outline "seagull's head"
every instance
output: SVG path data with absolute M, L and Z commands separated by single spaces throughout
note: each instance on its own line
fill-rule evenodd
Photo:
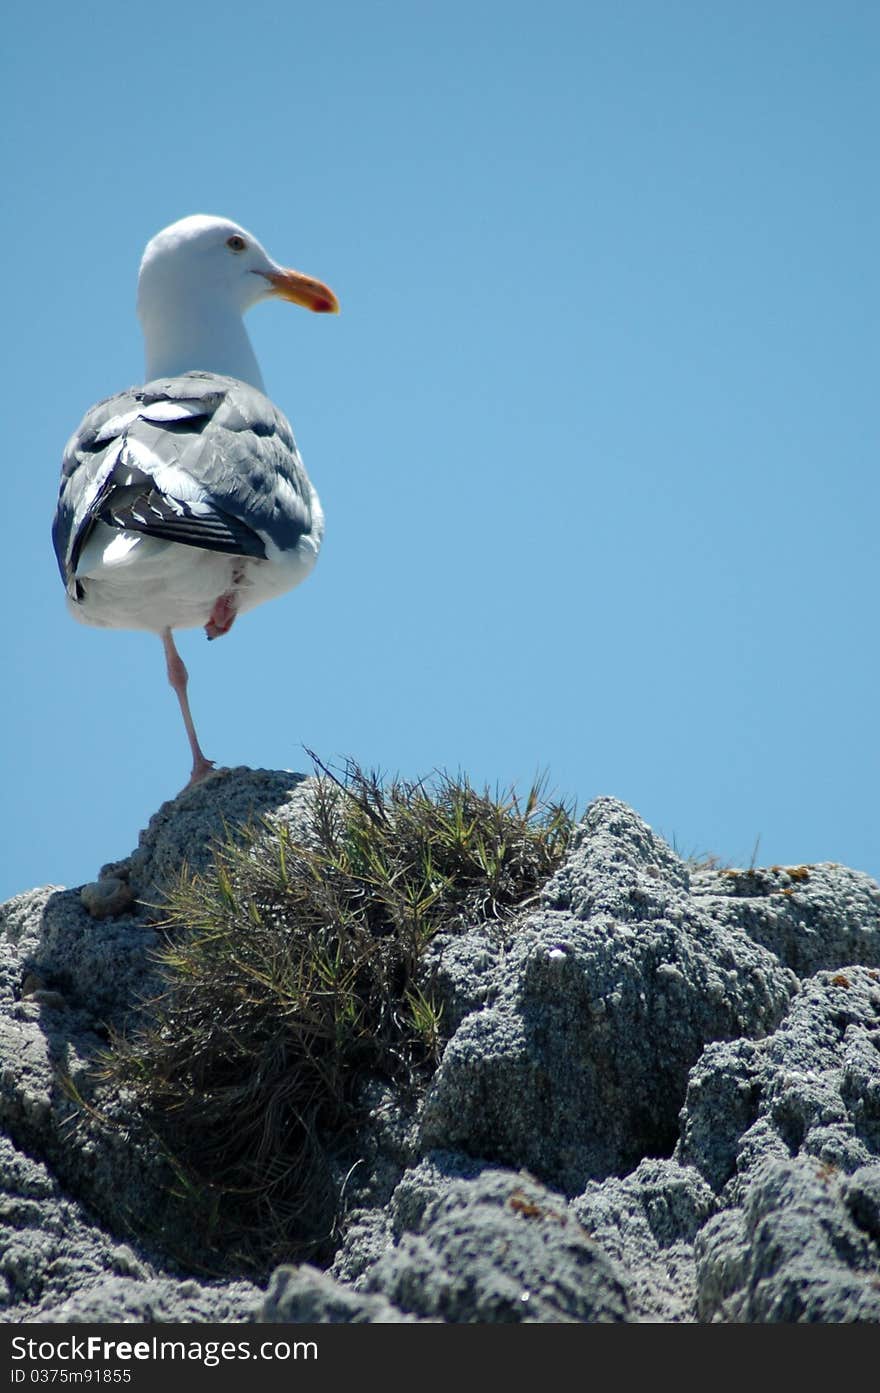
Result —
M 138 281 L 138 310 L 142 320 L 153 305 L 162 305 L 165 311 L 175 305 L 211 302 L 241 314 L 260 301 L 274 296 L 320 313 L 338 313 L 339 305 L 334 293 L 323 283 L 300 272 L 276 264 L 253 234 L 228 219 L 198 214 L 181 219 L 155 235 L 144 250 Z
M 190 371 L 209 371 L 235 377 L 263 390 L 262 375 L 241 317 L 255 303 L 274 296 L 320 313 L 338 313 L 339 305 L 333 292 L 320 281 L 275 263 L 255 236 L 228 219 L 195 214 L 174 223 L 153 237 L 144 251 L 138 281 L 137 309 L 144 335 L 148 379 Z

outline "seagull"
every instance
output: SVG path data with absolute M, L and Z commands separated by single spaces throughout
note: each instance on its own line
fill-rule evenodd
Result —
M 89 410 L 64 449 L 60 495 L 51 534 L 71 614 L 81 622 L 102 627 L 153 631 L 162 640 L 168 679 L 179 704 L 193 759 L 189 788 L 215 768 L 199 745 L 187 695 L 188 673 L 174 643 L 173 630 L 203 626 L 209 640 L 228 633 L 238 615 L 299 585 L 314 567 L 323 537 L 324 519 L 318 496 L 305 471 L 289 422 L 268 398 L 242 315 L 258 302 L 275 296 L 319 313 L 338 313 L 337 297 L 321 281 L 276 264 L 253 235 L 229 219 L 196 214 L 179 220 L 154 236 L 144 251 L 138 278 L 137 309 L 145 342 L 146 382 L 103 400 Z

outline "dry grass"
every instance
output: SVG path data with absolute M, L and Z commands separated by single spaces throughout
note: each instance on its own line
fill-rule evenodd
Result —
M 319 1257 L 332 1250 L 340 1198 L 337 1160 L 351 1150 L 358 1084 L 367 1075 L 381 1075 L 406 1092 L 422 1088 L 439 1058 L 441 1021 L 421 968 L 426 945 L 435 934 L 487 920 L 501 922 L 533 894 L 559 864 L 574 825 L 570 809 L 546 802 L 538 785 L 523 799 L 475 791 L 465 779 L 440 776 L 429 784 L 394 781 L 388 786 L 351 764 L 340 779 L 324 770 L 315 782 L 308 835 L 297 837 L 289 827 L 266 821 L 237 833 L 216 850 L 212 872 L 196 876 L 184 870 L 168 894 L 168 915 L 160 961 L 167 990 L 153 1005 L 151 1025 L 115 1042 L 105 1062 L 104 1074 L 133 1092 L 141 1114 L 161 1139 L 193 1206 L 205 1216 L 205 1238 L 243 1266 L 260 1270 L 284 1257 Z

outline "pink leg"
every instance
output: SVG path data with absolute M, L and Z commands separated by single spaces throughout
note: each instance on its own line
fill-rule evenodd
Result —
M 187 696 L 188 675 L 187 670 L 175 646 L 171 629 L 164 629 L 161 635 L 166 658 L 168 680 L 177 697 L 189 741 L 193 759 L 192 773 L 187 787 L 192 786 L 214 769 L 214 763 L 206 759 L 198 742 Z

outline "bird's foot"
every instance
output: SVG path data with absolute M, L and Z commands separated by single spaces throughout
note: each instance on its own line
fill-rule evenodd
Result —
M 206 776 L 215 771 L 215 762 L 207 759 L 203 756 L 199 755 L 194 761 L 192 772 L 189 780 L 181 792 L 185 791 L 202 781 Z
M 220 596 L 215 602 L 208 621 L 205 626 L 205 631 L 209 640 L 225 635 L 231 628 L 237 615 L 237 599 L 234 591 L 229 591 Z

